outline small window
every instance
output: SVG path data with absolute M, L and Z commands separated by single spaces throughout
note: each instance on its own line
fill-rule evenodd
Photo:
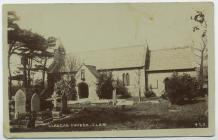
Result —
M 128 72 L 126 75 L 126 85 L 129 86 L 130 84 L 130 80 Z
M 122 76 L 123 80 L 123 86 L 127 85 L 126 84 L 126 79 L 125 74 L 124 72 Z
M 85 80 L 85 70 L 83 68 L 81 71 L 81 80 Z

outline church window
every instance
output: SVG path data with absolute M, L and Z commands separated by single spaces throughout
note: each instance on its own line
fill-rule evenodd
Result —
M 130 80 L 128 72 L 126 75 L 126 85 L 129 86 L 130 84 Z
M 81 71 L 81 80 L 85 80 L 85 70 L 83 68 Z
M 126 77 L 124 72 L 122 76 L 123 82 L 123 86 L 127 85 L 126 84 Z

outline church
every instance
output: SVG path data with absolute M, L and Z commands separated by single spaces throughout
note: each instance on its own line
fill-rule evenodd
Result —
M 62 44 L 61 43 L 55 51 L 54 59 L 48 70 L 48 87 L 53 91 L 54 86 L 55 82 L 63 78 L 69 78 L 67 79 L 75 78 L 77 92 L 83 92 L 84 98 L 92 100 L 97 100 L 99 99 L 96 93 L 96 87 L 98 80 L 99 75 L 103 72 L 110 72 L 115 80 L 119 79 L 128 90 L 128 91 L 132 97 L 143 97 L 146 90 L 152 90 L 157 96 L 161 96 L 164 92 L 164 79 L 170 76 L 175 72 L 179 74 L 187 73 L 193 76 L 197 76 L 197 68 L 196 66 L 192 47 L 183 47 L 171 48 L 155 50 L 150 50 L 147 44 L 124 47 L 96 50 L 67 54 Z M 69 62 L 65 58 L 72 58 L 71 60 L 75 59 L 79 60 L 81 65 L 76 69 L 72 69 L 67 66 Z

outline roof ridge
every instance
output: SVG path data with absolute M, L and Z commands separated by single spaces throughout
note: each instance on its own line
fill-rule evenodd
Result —
M 157 49 L 151 50 L 152 52 L 156 51 L 160 51 L 171 50 L 183 49 L 187 48 L 191 48 L 191 46 L 184 46 L 182 47 L 173 47 L 167 48 Z
M 136 44 L 134 45 L 122 46 L 109 48 L 99 49 L 88 50 L 82 51 L 78 51 L 66 53 L 67 54 L 74 54 L 88 52 L 100 51 L 113 50 L 117 49 L 118 51 L 118 49 L 131 48 L 138 47 L 142 47 L 146 48 L 146 44 Z

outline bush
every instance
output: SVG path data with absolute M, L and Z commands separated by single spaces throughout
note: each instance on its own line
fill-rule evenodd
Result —
M 102 99 L 112 99 L 112 95 L 113 89 L 112 84 L 113 78 L 111 73 L 103 73 L 99 76 L 98 80 L 97 91 L 96 91 L 99 98 Z M 121 98 L 128 98 L 130 97 L 130 93 L 129 95 L 127 88 L 124 86 L 123 86 L 122 82 L 118 80 L 117 83 L 117 89 L 116 87 L 117 96 L 119 96 Z
M 156 97 L 156 95 L 152 90 L 148 90 L 146 91 L 145 92 L 145 97 L 147 98 Z
M 54 88 L 54 90 L 58 96 L 60 96 L 64 94 L 64 92 L 66 96 L 67 94 L 67 100 L 76 100 L 77 98 L 76 90 L 75 88 L 75 84 L 74 82 L 76 81 L 70 80 L 72 81 L 68 81 L 64 79 L 60 79 L 62 80 L 56 82 Z
M 191 76 L 187 74 L 179 75 L 176 73 L 175 73 L 170 77 L 165 79 L 165 90 L 167 94 L 167 96 L 172 104 L 184 104 L 184 102 L 187 98 L 189 101 L 191 100 L 195 97 L 198 90 L 199 85 L 196 78 L 192 77 Z
M 118 80 L 117 84 L 118 82 L 116 90 L 117 96 L 118 96 L 122 99 L 130 98 L 131 96 L 126 87 L 124 85 L 123 87 L 123 82 L 122 82 Z

